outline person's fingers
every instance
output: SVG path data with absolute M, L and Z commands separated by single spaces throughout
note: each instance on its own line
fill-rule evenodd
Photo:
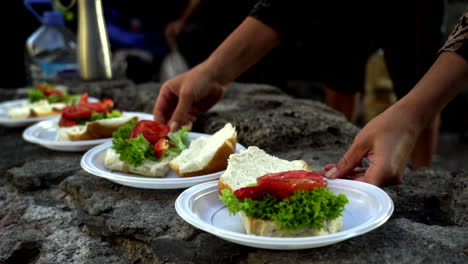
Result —
M 356 167 L 358 168 L 354 168 L 354 170 L 350 173 L 341 177 L 344 178 L 355 179 L 355 178 L 365 174 L 368 168 L 362 167 Z M 335 165 L 337 164 L 328 164 L 326 165 L 325 165 L 324 169 L 323 169 L 318 172 L 321 176 L 325 176 L 327 172 L 337 166 Z
M 154 121 L 165 124 L 170 120 L 178 101 L 177 96 L 173 94 L 169 88 L 168 84 L 165 84 L 161 89 L 156 101 L 153 111 Z
M 344 155 L 340 160 L 335 167 L 331 168 L 325 175 L 326 177 L 331 178 L 342 178 L 348 175 L 352 174 L 353 170 L 360 164 L 362 160 L 365 156 L 368 150 L 361 144 L 357 141 L 355 141 Z
M 318 171 L 317 173 L 324 177 L 325 177 L 325 176 L 328 171 L 336 166 L 336 164 L 328 164 L 324 166 L 322 170 Z
M 183 93 L 179 94 L 179 99 L 176 106 L 171 118 L 169 122 L 169 124 L 171 131 L 175 131 L 177 130 L 182 126 L 190 124 L 194 118 L 195 117 L 190 111 L 192 108 L 193 103 L 193 99 L 191 95 L 187 93 Z
M 367 170 L 364 175 L 354 178 L 356 180 L 361 181 L 381 187 L 396 185 L 401 183 L 400 177 L 397 177 L 396 172 L 391 169 L 390 165 L 382 160 L 378 160 L 371 164 L 371 165 Z

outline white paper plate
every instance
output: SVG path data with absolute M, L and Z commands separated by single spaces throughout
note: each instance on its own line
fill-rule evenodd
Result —
M 217 181 L 212 181 L 189 188 L 180 194 L 175 203 L 175 208 L 180 217 L 195 227 L 226 240 L 243 245 L 260 248 L 282 250 L 293 250 L 320 247 L 336 243 L 368 232 L 384 224 L 389 218 L 393 212 L 394 207 L 391 198 L 381 189 L 372 185 L 356 181 L 336 179 L 338 180 L 328 180 L 328 185 L 334 193 L 345 193 L 349 201 L 343 213 L 343 230 L 337 233 L 323 236 L 290 238 L 278 238 L 247 235 L 241 223 L 240 216 L 230 216 L 227 207 L 219 199 Z
M 20 127 L 25 126 L 42 121 L 46 120 L 50 120 L 55 118 L 60 115 L 55 115 L 42 117 L 24 118 L 10 118 L 8 115 L 8 109 L 15 107 L 19 107 L 23 105 L 28 102 L 28 99 L 17 99 L 19 100 L 6 101 L 0 103 L 0 125 L 11 127 Z M 97 102 L 100 101 L 96 98 L 90 97 L 88 100 L 91 102 Z
M 57 131 L 58 126 L 58 122 L 61 117 L 57 116 L 52 119 L 43 121 L 32 125 L 26 129 L 23 133 L 23 137 L 26 141 L 44 146 L 45 147 L 53 150 L 64 151 L 84 151 L 103 143 L 111 140 L 111 138 L 92 140 L 70 141 L 56 141 L 55 139 Z M 138 116 L 139 120 L 153 120 L 153 115 L 145 113 L 133 112 L 124 112 L 123 115 L 126 116 Z
M 216 173 L 193 177 L 180 177 L 174 172 L 171 169 L 165 178 L 155 178 L 145 177 L 134 174 L 112 171 L 108 169 L 104 166 L 104 154 L 108 148 L 112 147 L 112 142 L 110 141 L 91 149 L 85 153 L 81 161 L 81 167 L 86 171 L 96 176 L 104 178 L 119 184 L 138 188 L 151 189 L 171 189 L 186 188 L 201 183 L 218 179 L 224 171 L 221 171 Z M 189 132 L 187 140 L 189 145 L 192 140 L 204 136 L 208 137 L 211 135 L 201 133 Z M 236 149 L 237 154 L 246 148 L 237 142 Z

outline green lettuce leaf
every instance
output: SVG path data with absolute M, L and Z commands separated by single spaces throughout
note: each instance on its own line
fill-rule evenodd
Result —
M 91 117 L 90 120 L 91 121 L 101 120 L 104 119 L 120 117 L 122 116 L 122 114 L 121 112 L 117 110 L 113 110 L 112 112 L 108 113 L 101 113 L 93 112 Z
M 120 128 L 113 132 L 113 148 L 117 150 L 119 150 L 125 148 L 126 141 L 130 136 L 134 127 L 136 126 L 137 122 L 136 120 L 131 120 L 124 125 L 120 127 Z
M 115 144 L 114 147 L 119 155 L 119 159 L 137 167 L 142 165 L 145 159 L 147 158 L 146 155 L 149 149 L 152 149 L 150 143 L 144 138 L 142 134 L 139 134 L 137 137 L 125 140 L 125 143 L 120 145 L 123 148 L 116 149 Z
M 32 88 L 27 90 L 28 93 L 29 101 L 32 103 L 39 101 L 46 98 L 43 92 L 40 90 L 36 88 Z
M 345 208 L 348 201 L 347 197 L 343 194 L 336 195 L 327 188 L 318 188 L 310 191 L 306 190 L 297 190 L 292 197 L 282 200 L 268 194 L 264 194 L 264 199 L 260 200 L 253 200 L 248 198 L 241 201 L 228 189 L 223 190 L 220 199 L 228 208 L 230 214 L 234 214 L 242 210 L 246 215 L 265 220 L 272 220 L 278 222 L 281 230 L 292 231 L 305 226 L 313 228 L 322 228 L 324 220 L 331 220 L 340 216 Z
M 80 95 L 69 95 L 65 92 L 64 95 L 56 95 L 54 94 L 47 96 L 39 89 L 37 88 L 31 88 L 27 90 L 28 94 L 29 100 L 32 103 L 36 102 L 40 100 L 47 99 L 48 103 L 53 103 L 62 102 L 68 105 L 72 105 L 76 103 L 76 102 L 80 97 Z
M 171 147 L 164 151 L 162 157 L 176 156 L 180 154 L 185 148 L 186 150 L 186 145 L 188 134 L 189 129 L 187 127 L 183 127 L 174 133 L 169 133 L 168 136 L 170 140 L 175 144 Z
M 166 157 L 179 155 L 182 150 L 186 148 L 185 143 L 187 140 L 188 128 L 184 127 L 174 133 L 169 133 L 168 136 L 175 145 L 163 152 L 162 158 L 157 158 L 153 149 L 153 146 L 140 134 L 135 138 L 129 139 L 130 136 L 133 129 L 137 123 L 136 121 L 131 121 L 113 133 L 113 147 L 119 155 L 119 159 L 137 167 L 142 165 L 145 159 L 149 159 L 154 161 L 158 161 Z

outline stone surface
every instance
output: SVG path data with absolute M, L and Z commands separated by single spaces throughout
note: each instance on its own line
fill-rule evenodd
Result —
M 384 188 L 394 201 L 395 211 L 387 223 L 373 231 L 337 244 L 321 248 L 291 251 L 266 250 L 242 246 L 221 239 L 193 227 L 178 216 L 174 207 L 175 200 L 183 190 L 155 190 L 131 188 L 113 183 L 84 172 L 79 165 L 82 153 L 67 153 L 52 151 L 23 141 L 21 135 L 23 128 L 0 128 L 0 140 L 3 150 L 0 156 L 0 263 L 266 263 L 466 263 L 468 242 L 467 199 L 468 173 L 426 170 L 408 173 L 402 185 Z M 347 149 L 358 129 L 346 121 L 343 116 L 318 102 L 290 98 L 274 87 L 263 85 L 232 84 L 223 100 L 195 123 L 194 131 L 212 133 L 228 122 L 232 122 L 238 130 L 240 143 L 246 146 L 257 145 L 270 153 L 286 159 L 303 159 L 316 171 L 328 163 L 336 162 Z M 99 98 L 108 97 L 114 99 L 118 107 L 128 111 L 144 111 L 150 113 L 160 85 L 156 83 L 137 85 L 124 81 L 89 83 L 73 86 L 72 92 L 87 91 L 91 96 Z M 1 98 L 19 98 L 17 94 L 4 94 L 0 89 Z

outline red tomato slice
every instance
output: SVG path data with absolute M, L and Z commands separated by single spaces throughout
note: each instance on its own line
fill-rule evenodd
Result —
M 153 149 L 155 152 L 157 157 L 160 158 L 165 150 L 166 150 L 174 144 L 172 141 L 166 138 L 161 138 L 154 144 Z
M 253 200 L 262 200 L 265 193 L 269 193 L 271 195 L 276 197 L 281 200 L 288 198 L 292 196 L 292 194 L 278 189 L 269 189 L 269 186 L 262 185 L 258 185 L 256 186 L 246 187 L 238 189 L 234 193 L 239 200 L 243 200 L 247 198 L 249 198 Z
M 250 198 L 253 200 L 261 200 L 265 192 L 276 197 L 281 200 L 291 197 L 296 190 L 311 190 L 313 189 L 327 186 L 327 182 L 317 173 L 300 170 L 289 171 L 277 173 L 270 173 L 258 178 L 257 179 L 258 186 L 241 188 L 235 191 L 234 193 L 238 199 L 242 200 L 246 198 Z
M 62 116 L 69 119 L 88 118 L 92 115 L 93 111 L 91 108 L 89 108 L 79 107 L 83 105 L 72 105 L 74 106 L 69 106 L 64 108 L 62 111 Z
M 270 173 L 258 178 L 257 179 L 258 184 L 266 186 L 268 190 L 269 189 L 282 190 L 287 192 L 292 193 L 297 190 L 311 190 L 316 188 L 325 187 L 327 186 L 327 182 L 323 178 L 322 176 L 316 173 L 302 170 L 296 170 L 294 171 L 289 171 L 277 173 Z
M 74 120 L 66 118 L 67 117 L 62 116 L 59 122 L 59 126 L 62 127 L 68 127 L 76 125 L 76 122 Z
M 101 113 L 108 112 L 107 106 L 102 103 L 85 103 L 87 104 L 82 104 L 69 106 L 64 108 L 62 111 L 62 115 L 67 118 L 72 119 L 83 118 L 87 118 L 91 117 L 93 112 Z
M 38 89 L 42 91 L 46 97 L 52 95 L 56 95 L 61 96 L 65 94 L 61 91 L 52 87 L 52 86 L 41 84 L 39 84 L 35 87 Z
M 79 105 L 88 103 L 88 93 L 84 92 L 86 93 L 82 93 L 82 95 L 80 97 L 78 104 Z
M 252 187 L 247 187 L 241 188 L 235 191 L 234 190 L 234 195 L 240 200 L 245 200 L 243 199 L 249 198 L 253 200 L 259 200 L 263 199 L 263 196 L 265 191 L 263 187 L 261 186 L 250 186 Z
M 148 140 L 151 144 L 152 144 L 156 143 L 159 139 L 164 138 L 165 138 L 170 131 L 169 127 L 165 125 L 158 123 L 154 121 L 146 120 L 140 120 L 133 129 L 130 138 L 134 138 L 137 137 L 141 132 L 147 141 Z
M 101 99 L 101 103 L 107 106 L 107 108 L 113 107 L 114 105 L 114 103 L 112 99 L 106 98 L 102 100 Z

